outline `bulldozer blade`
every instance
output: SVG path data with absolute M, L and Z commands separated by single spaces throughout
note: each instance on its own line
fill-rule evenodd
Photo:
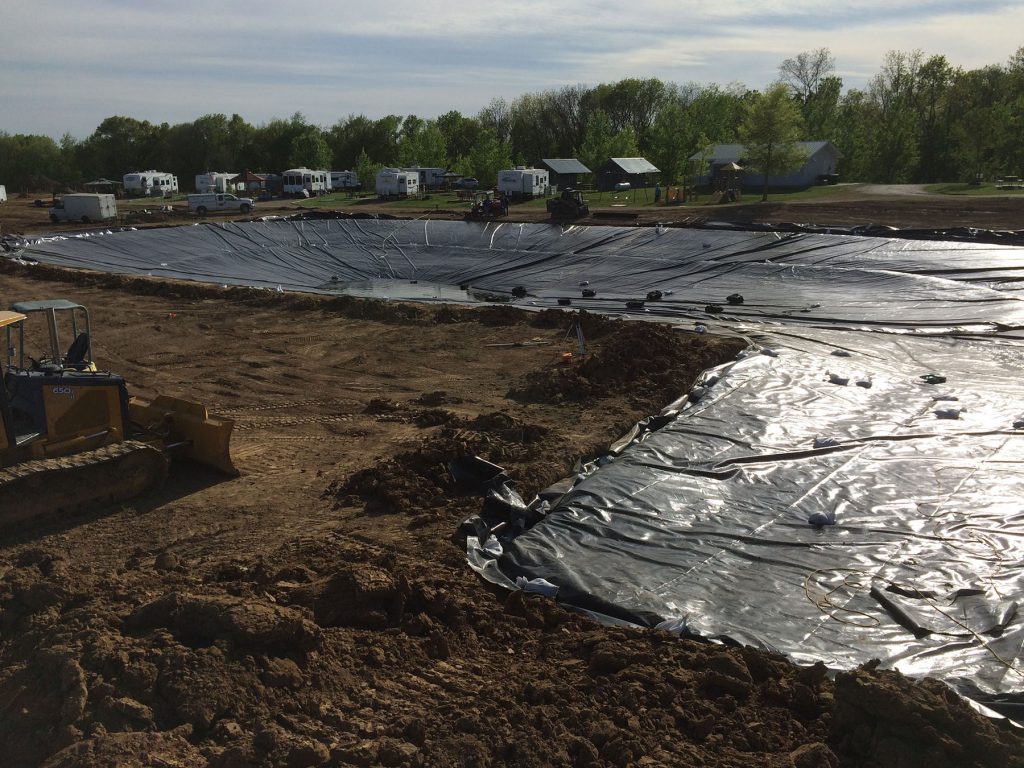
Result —
M 229 447 L 230 437 L 234 424 L 233 420 L 209 415 L 207 408 L 201 404 L 165 395 L 159 395 L 152 400 L 132 396 L 129 402 L 130 419 L 141 426 L 148 436 L 157 436 L 165 449 L 180 449 L 180 455 L 234 476 L 240 474 L 230 458 Z

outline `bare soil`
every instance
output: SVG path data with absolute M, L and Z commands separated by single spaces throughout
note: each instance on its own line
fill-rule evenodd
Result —
M 983 719 L 943 685 L 866 667 L 830 677 L 822 665 L 801 669 L 772 654 L 674 638 L 666 633 L 601 626 L 542 597 L 494 590 L 471 573 L 456 534 L 460 521 L 479 510 L 481 499 L 455 485 L 443 464 L 458 454 L 473 453 L 506 467 L 525 498 L 570 472 L 575 461 L 595 457 L 636 421 L 678 397 L 705 366 L 734 357 L 739 341 L 684 333 L 662 325 L 499 307 L 469 309 L 275 294 L 0 264 L 0 286 L 7 301 L 67 297 L 91 307 L 95 354 L 103 366 L 123 374 L 138 394 L 163 393 L 195 399 L 236 420 L 232 454 L 242 476 L 230 480 L 197 466 L 177 465 L 164 489 L 125 503 L 0 533 L 0 753 L 5 766 L 289 766 L 770 766 L 812 768 L 844 766 L 1024 766 L 1024 736 L 1003 722 Z M 592 352 L 586 361 L 563 362 L 568 326 L 581 321 Z

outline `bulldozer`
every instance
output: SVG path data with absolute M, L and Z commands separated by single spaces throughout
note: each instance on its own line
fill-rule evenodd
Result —
M 234 421 L 212 416 L 198 403 L 162 395 L 150 400 L 129 396 L 124 377 L 98 368 L 92 356 L 92 330 L 90 316 L 86 307 L 63 299 L 15 302 L 9 311 L 0 311 L 0 327 L 6 339 L 6 362 L 0 362 L 0 509 L 0 526 L 5 527 L 31 518 L 78 511 L 95 505 L 128 499 L 160 486 L 167 477 L 170 457 L 191 459 L 233 476 L 239 474 L 230 459 L 229 444 Z
M 559 219 L 578 218 L 589 215 L 589 205 L 579 190 L 569 189 L 564 189 L 559 196 L 547 200 L 546 208 L 551 217 Z

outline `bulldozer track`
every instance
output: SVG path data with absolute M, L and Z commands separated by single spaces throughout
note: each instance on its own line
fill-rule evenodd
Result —
M 95 505 L 126 500 L 161 485 L 167 476 L 168 462 L 163 453 L 147 443 L 130 440 L 69 456 L 26 461 L 0 470 L 0 527 L 4 528 L 34 518 L 77 511 Z
M 210 411 L 223 415 L 250 412 L 258 412 L 316 406 L 330 406 L 353 402 L 351 399 L 327 398 L 323 399 L 310 399 L 279 402 L 261 405 L 233 406 L 227 406 L 216 404 L 209 407 Z
M 235 430 L 255 430 L 309 424 L 321 424 L 347 422 L 352 419 L 352 415 L 334 415 L 329 416 L 290 417 L 286 416 L 278 417 L 266 417 L 244 421 L 236 421 Z

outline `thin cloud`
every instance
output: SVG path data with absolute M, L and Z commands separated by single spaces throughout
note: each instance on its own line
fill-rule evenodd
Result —
M 238 113 L 254 124 L 300 111 L 313 122 L 327 126 L 352 113 L 434 116 L 453 108 L 472 115 L 496 96 L 512 100 L 520 94 L 568 84 L 612 82 L 627 77 L 655 77 L 671 82 L 742 83 L 761 89 L 777 77 L 779 62 L 802 51 L 828 45 L 847 87 L 865 87 L 888 50 L 924 50 L 965 68 L 1003 63 L 1020 45 L 1018 30 L 1024 27 L 1024 11 L 1019 2 L 992 0 L 854 0 L 824 8 L 818 0 L 754 0 L 728 4 L 715 0 L 642 0 L 627 5 L 618 0 L 545 0 L 455 6 L 447 0 L 393 0 L 386 4 L 354 0 L 341 3 L 253 2 L 240 14 L 237 4 L 177 0 L 170 12 L 165 4 L 98 0 L 76 4 L 43 1 L 6 4 L 0 29 L 0 131 L 87 136 L 106 115 L 124 114 L 158 123 L 188 121 L 209 112 Z

